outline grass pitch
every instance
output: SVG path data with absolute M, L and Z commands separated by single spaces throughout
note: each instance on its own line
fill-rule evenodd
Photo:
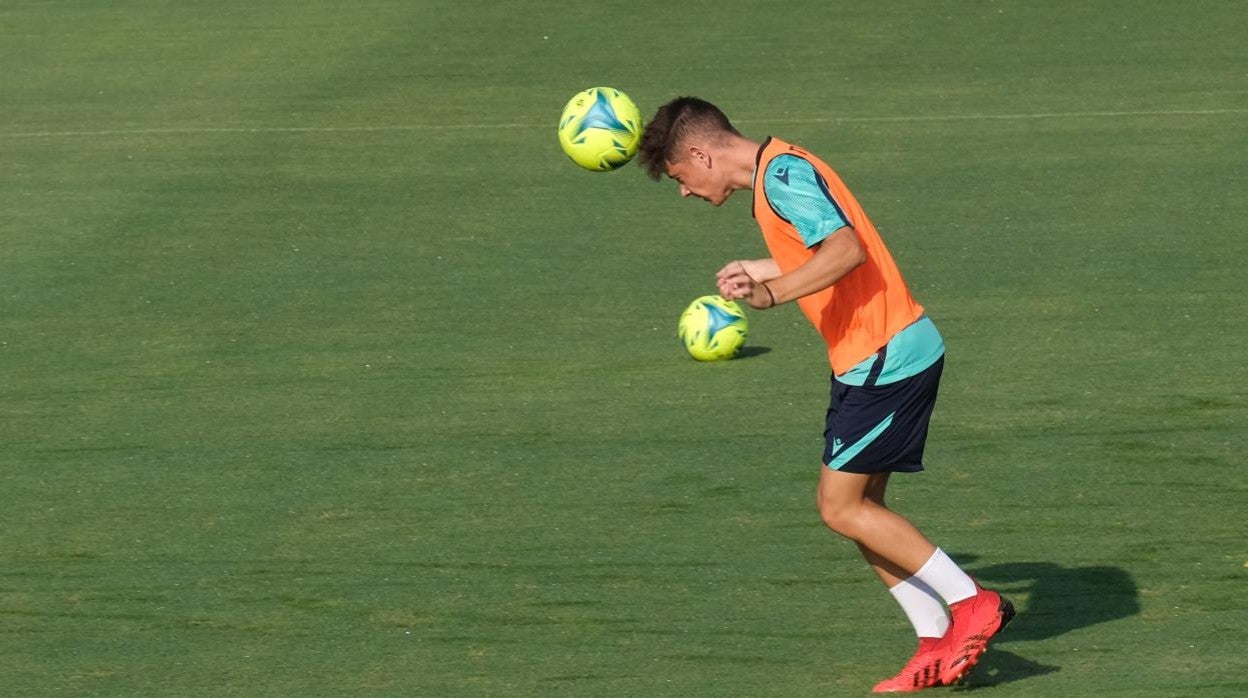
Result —
M 752 351 L 742 360 L 703 366 L 684 358 L 674 339 L 675 318 L 725 260 L 763 253 L 743 196 L 714 211 L 645 179 L 636 167 L 600 176 L 579 171 L 557 151 L 554 120 L 570 94 L 599 83 L 627 90 L 647 114 L 668 97 L 693 93 L 721 104 L 749 136 L 780 135 L 825 156 L 857 192 L 948 341 L 949 359 L 923 475 L 897 479 L 893 501 L 948 551 L 1015 599 L 1021 613 L 969 684 L 986 695 L 1241 694 L 1246 691 L 1246 396 L 1244 288 L 1248 9 L 1235 2 L 735 3 L 635 3 L 626 7 L 472 2 L 22 2 L 0 5 L 0 368 L 0 684 L 5 695 L 775 695 L 860 695 L 901 665 L 913 643 L 903 617 L 847 544 L 823 530 L 812 505 L 828 372 L 819 340 L 793 307 L 752 315 Z

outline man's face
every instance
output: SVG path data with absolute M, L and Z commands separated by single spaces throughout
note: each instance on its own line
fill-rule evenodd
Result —
M 722 205 L 732 193 L 732 189 L 723 181 L 719 172 L 712 165 L 712 160 L 708 154 L 698 151 L 676 162 L 669 162 L 666 169 L 668 176 L 679 183 L 682 197 L 696 196 L 716 206 Z

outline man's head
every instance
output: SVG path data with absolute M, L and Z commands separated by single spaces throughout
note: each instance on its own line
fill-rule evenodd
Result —
M 742 188 L 740 167 L 733 167 L 740 158 L 730 157 L 732 151 L 748 143 L 715 105 L 695 97 L 680 97 L 661 106 L 645 128 L 639 148 L 639 160 L 651 178 L 659 181 L 665 173 L 680 183 L 682 196 L 697 196 L 717 206 L 723 203 L 734 190 Z

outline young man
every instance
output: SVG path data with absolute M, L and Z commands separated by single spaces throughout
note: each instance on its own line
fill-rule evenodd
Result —
M 753 211 L 771 255 L 769 259 L 732 261 L 717 273 L 717 284 L 723 297 L 743 299 L 760 311 L 794 300 L 827 342 L 833 374 L 825 434 L 826 446 L 815 499 L 823 520 L 832 530 L 854 541 L 866 560 L 901 605 L 919 637 L 919 649 L 899 674 L 874 686 L 877 692 L 910 691 L 956 682 L 978 661 L 991 639 L 1015 614 L 1011 603 L 995 592 L 982 588 L 902 516 L 885 507 L 885 492 L 891 472 L 920 472 L 927 431 L 943 366 L 944 340 L 910 292 L 878 232 L 835 172 L 826 163 L 800 148 L 771 137 L 760 143 L 744 138 L 715 105 L 693 97 L 681 97 L 663 105 L 645 127 L 639 159 L 654 180 L 665 174 L 679 183 L 681 195 L 699 197 L 718 207 L 736 190 L 753 189 Z

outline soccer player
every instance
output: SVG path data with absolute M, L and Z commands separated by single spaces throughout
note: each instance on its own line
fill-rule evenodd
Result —
M 731 261 L 717 273 L 717 285 L 724 298 L 743 299 L 759 310 L 795 301 L 827 342 L 832 371 L 830 404 L 826 416 L 825 447 L 815 499 L 822 519 L 831 530 L 852 540 L 900 605 L 919 637 L 918 650 L 899 674 L 874 686 L 876 692 L 911 691 L 956 682 L 979 660 L 989 641 L 1015 614 L 1011 603 L 994 591 L 983 589 L 909 521 L 885 505 L 885 491 L 892 472 L 921 472 L 923 451 L 943 365 L 944 342 L 936 327 L 912 295 L 874 225 L 836 173 L 825 162 L 799 147 L 771 137 L 759 143 L 742 136 L 718 107 L 695 97 L 681 97 L 664 104 L 646 126 L 640 146 L 640 161 L 654 180 L 665 174 L 678 183 L 682 197 L 696 196 L 718 207 L 736 190 L 753 190 L 753 211 L 771 258 Z

